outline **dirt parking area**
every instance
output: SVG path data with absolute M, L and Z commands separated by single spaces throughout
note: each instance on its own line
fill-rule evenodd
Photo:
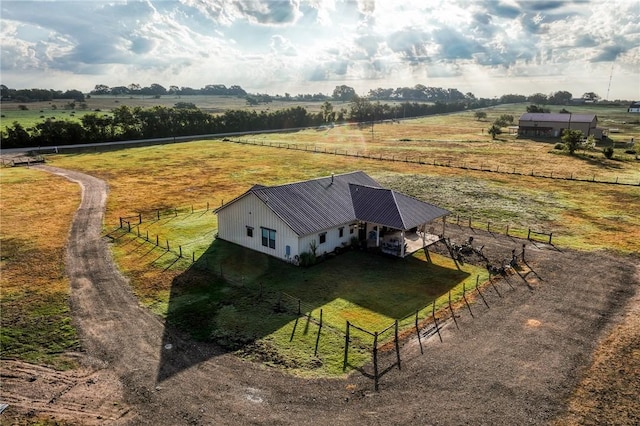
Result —
M 461 306 L 455 319 L 443 322 L 442 343 L 436 334 L 427 339 L 408 338 L 401 347 L 401 370 L 394 366 L 395 353 L 381 355 L 381 368 L 390 367 L 380 379 L 380 391 L 374 392 L 372 379 L 356 371 L 344 379 L 302 379 L 276 369 L 244 361 L 211 345 L 192 342 L 138 305 L 126 280 L 113 265 L 108 245 L 100 233 L 107 188 L 103 181 L 79 173 L 41 166 L 81 184 L 84 197 L 70 232 L 67 270 L 72 286 L 71 306 L 85 352 L 79 356 L 84 367 L 76 371 L 63 372 L 3 359 L 1 401 L 10 405 L 0 417 L 2 424 L 27 424 L 34 421 L 53 420 L 75 424 L 151 424 L 155 425 L 212 424 L 338 425 L 343 424 L 538 424 L 575 422 L 579 424 L 637 424 L 640 418 L 639 405 L 628 396 L 637 395 L 640 376 L 638 290 L 640 284 L 639 259 L 606 253 L 583 253 L 525 241 L 528 270 L 522 277 L 515 273 L 484 288 L 485 303 L 478 296 L 469 308 Z M 458 243 L 472 235 L 476 245 L 484 245 L 486 254 L 496 259 L 509 257 L 514 248 L 520 249 L 524 241 L 476 230 L 450 227 L 447 234 Z M 615 336 L 620 329 L 626 331 L 624 342 Z M 589 388 L 590 379 L 604 385 Z

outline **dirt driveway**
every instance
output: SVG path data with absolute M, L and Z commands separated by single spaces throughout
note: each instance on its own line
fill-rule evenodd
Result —
M 488 307 L 479 299 L 471 306 L 471 314 L 466 308 L 459 310 L 458 329 L 451 320 L 444 326 L 442 344 L 436 335 L 422 342 L 425 354 L 421 354 L 417 339 L 409 339 L 402 347 L 402 370 L 392 369 L 380 379 L 380 392 L 374 392 L 372 380 L 358 373 L 341 380 L 309 380 L 292 377 L 277 370 L 243 361 L 231 354 L 219 353 L 214 346 L 194 343 L 164 326 L 162 321 L 138 305 L 125 278 L 114 268 L 107 242 L 101 235 L 107 188 L 104 181 L 79 173 L 40 165 L 40 169 L 59 174 L 79 183 L 83 190 L 82 202 L 74 218 L 69 237 L 67 272 L 71 281 L 71 308 L 86 353 L 81 357 L 83 369 L 64 373 L 13 361 L 2 361 L 2 401 L 11 405 L 0 417 L 2 422 L 44 415 L 78 424 L 145 424 L 162 425 L 207 424 L 542 424 L 553 420 L 566 409 L 567 399 L 591 362 L 591 356 L 600 338 L 621 319 L 626 303 L 639 286 L 638 259 L 617 257 L 606 253 L 586 254 L 533 244 L 527 245 L 527 259 L 533 271 L 525 281 L 516 275 L 485 290 Z M 522 241 L 461 228 L 458 236 L 471 235 L 488 252 L 509 254 L 512 248 L 521 247 Z M 394 358 L 388 354 L 382 357 L 383 364 L 391 365 Z M 160 370 L 177 372 L 163 375 Z

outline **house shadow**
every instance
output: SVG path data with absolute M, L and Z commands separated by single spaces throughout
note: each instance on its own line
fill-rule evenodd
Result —
M 332 309 L 330 305 L 339 301 L 389 319 L 389 323 L 428 307 L 432 301 L 445 294 L 470 275 L 454 266 L 441 266 L 412 257 L 398 258 L 357 250 L 330 257 L 309 268 L 298 267 L 269 256 L 220 240 L 214 240 L 205 252 L 185 271 L 174 278 L 171 286 L 157 372 L 158 383 L 214 357 L 252 345 L 256 341 L 275 332 L 311 312 L 319 313 L 320 308 Z

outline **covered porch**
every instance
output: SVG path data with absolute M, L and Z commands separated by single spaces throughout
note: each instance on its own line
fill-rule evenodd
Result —
M 385 254 L 403 258 L 432 245 L 441 240 L 442 234 L 438 234 L 433 224 L 425 224 L 409 230 L 396 229 L 376 224 L 366 224 L 367 231 L 367 248 L 372 249 L 376 249 Z
M 444 235 L 444 221 L 449 211 L 401 193 L 387 189 L 350 185 L 350 189 L 356 216 L 360 222 L 360 240 L 365 241 L 368 248 L 378 249 L 384 253 L 404 258 L 408 255 L 440 240 L 440 235 Z M 436 220 L 442 219 L 441 229 Z M 440 228 L 442 232 L 438 235 Z

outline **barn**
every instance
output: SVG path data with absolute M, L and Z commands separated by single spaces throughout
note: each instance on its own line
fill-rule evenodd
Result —
M 318 255 L 338 252 L 355 243 L 395 256 L 403 257 L 440 240 L 440 235 L 436 235 L 436 220 L 448 216 L 449 211 L 393 190 L 384 188 L 363 171 L 348 173 L 274 186 L 255 185 L 236 198 L 215 210 L 218 218 L 218 238 L 297 264 L 302 253 L 314 251 Z
M 520 117 L 519 122 L 518 135 L 525 137 L 543 137 L 556 138 L 562 136 L 562 131 L 566 129 L 575 130 L 580 130 L 585 137 L 592 135 L 597 139 L 601 139 L 607 133 L 605 129 L 597 127 L 598 121 L 596 114 L 547 113 L 525 113 Z

